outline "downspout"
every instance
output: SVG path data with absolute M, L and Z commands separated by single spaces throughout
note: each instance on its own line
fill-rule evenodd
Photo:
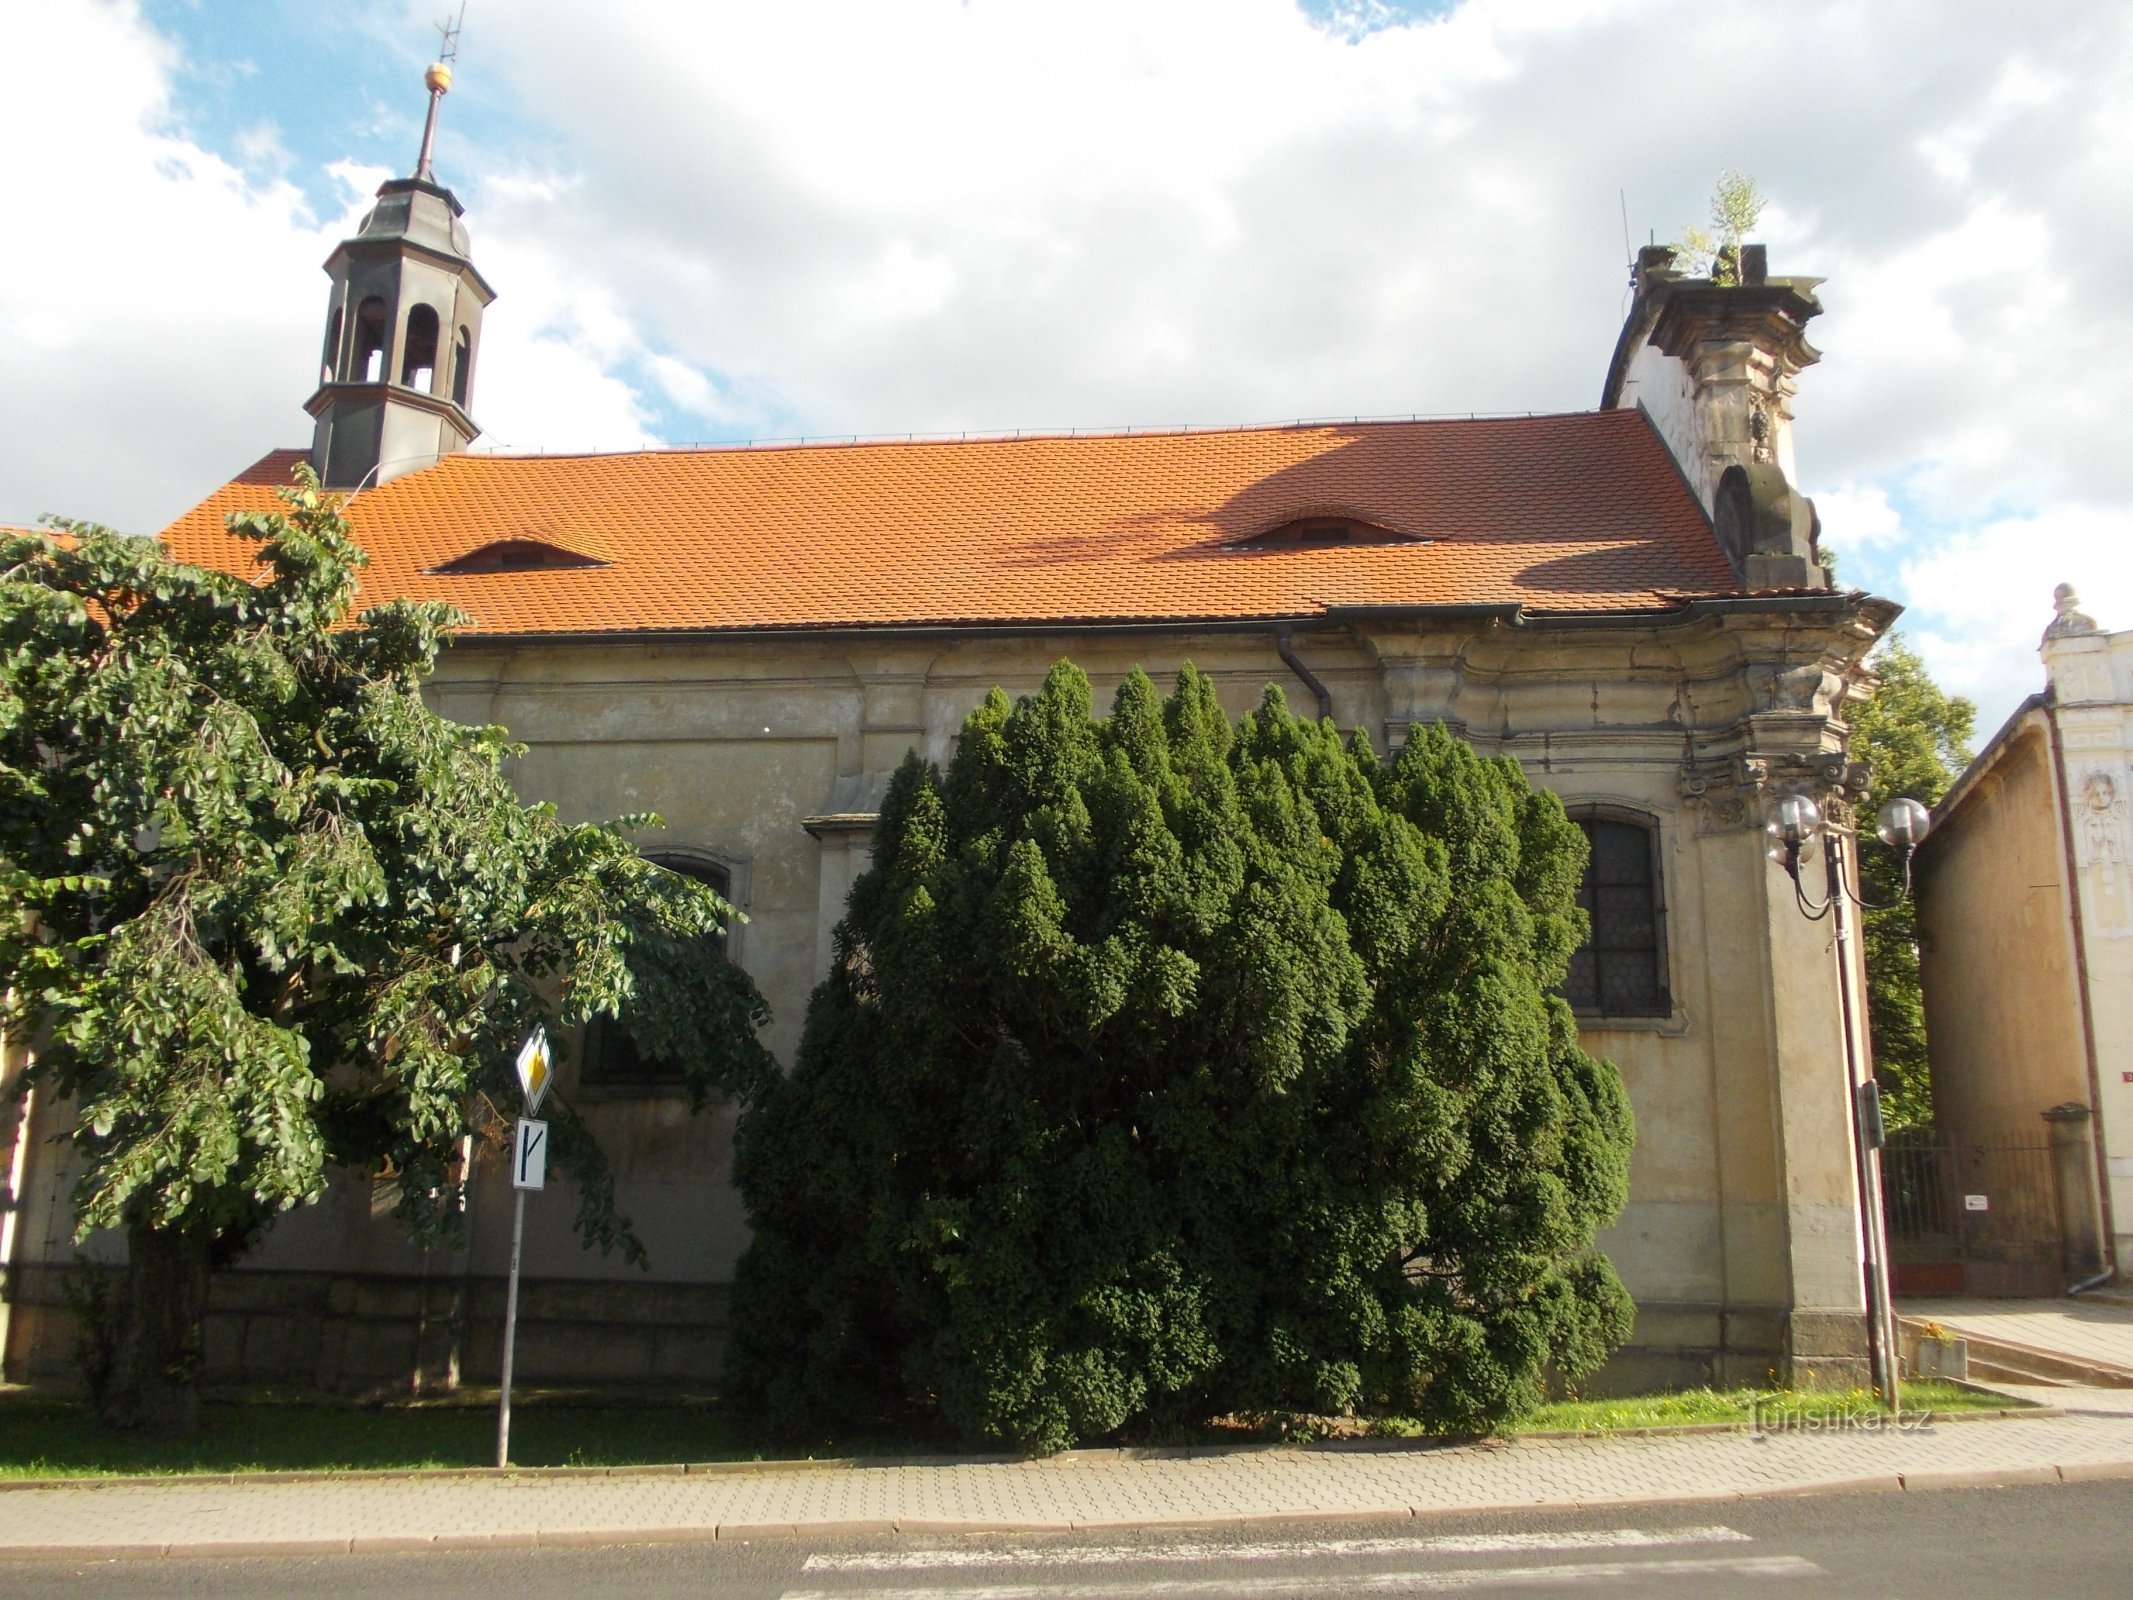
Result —
M 1877 1392 L 1891 1412 L 1901 1413 L 1900 1384 L 1878 1144 L 1871 1142 L 1862 1107 L 1866 1085 L 1876 1082 L 1861 1045 L 1865 1030 L 1858 1012 L 1856 959 L 1849 919 L 1849 886 L 1842 835 L 1832 827 L 1823 840 L 1837 969 L 1848 1126 L 1853 1145 L 1863 1262 L 1863 1283 L 1870 1364 Z
M 2083 914 L 2062 740 L 2054 700 L 2047 697 L 2044 706 L 2052 753 L 2052 777 L 2064 854 L 2078 1002 L 2093 1114 L 2092 1137 L 2101 1215 L 2104 1271 L 2069 1288 L 2071 1296 L 2116 1277 L 2115 1233 L 2108 1165 L 2105 1155 L 2100 1078 L 2090 992 Z
M 1284 623 L 1277 626 L 1274 633 L 1275 646 L 1279 658 L 1314 695 L 1317 706 L 1318 717 L 1322 720 L 1332 715 L 1332 697 L 1326 685 L 1314 675 L 1292 649 L 1292 625 Z

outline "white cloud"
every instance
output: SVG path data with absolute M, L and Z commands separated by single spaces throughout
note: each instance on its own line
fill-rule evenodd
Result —
M 328 243 L 295 189 L 276 178 L 250 184 L 231 164 L 163 131 L 174 55 L 122 6 L 11 7 L 0 13 L 0 185 L 11 215 L 9 248 L 0 252 L 0 346 L 9 352 L 0 398 L 0 516 L 21 520 L 49 510 L 89 516 L 149 528 L 274 445 L 309 431 L 299 405 L 316 335 L 318 264 Z
M 2060 582 L 2073 583 L 2088 610 L 2104 628 L 2133 628 L 2133 518 L 2122 508 L 2068 505 L 2035 515 L 1993 519 L 1945 537 L 1900 561 L 1898 586 L 1914 607 L 1908 630 L 1945 687 L 1980 703 L 1980 734 L 1990 734 L 2021 697 L 2044 686 L 2036 648 L 2045 626 L 2053 619 L 2053 591 Z
M 502 296 L 488 318 L 475 409 L 496 444 L 552 449 L 634 445 L 653 433 L 889 432 L 1591 406 L 1623 308 L 1623 190 L 1633 244 L 1701 217 L 1718 168 L 1750 170 L 1773 200 L 1762 225 L 1776 271 L 1825 274 L 1824 363 L 1805 375 L 1797 405 L 1799 461 L 1839 552 L 1913 607 L 1907 626 L 1958 688 L 2029 681 L 2052 582 L 2076 580 L 2106 621 L 2133 461 L 2120 439 L 2117 369 L 2133 340 L 2133 11 L 2070 0 L 2000 5 L 1828 0 L 1468 0 L 1440 19 L 1342 39 L 1280 0 L 826 0 L 808 5 L 490 0 L 468 34 L 460 75 L 525 112 L 519 127 L 455 121 L 446 176 L 468 202 L 477 259 Z M 155 523 L 267 446 L 297 440 L 324 301 L 317 264 L 345 222 L 312 218 L 275 166 L 301 104 L 282 109 L 283 139 L 229 129 L 227 161 L 172 131 L 167 101 L 177 59 L 130 8 L 73 2 L 0 12 L 0 172 L 16 216 L 37 218 L 47 244 L 0 257 L 0 331 L 12 358 L 0 418 L 0 518 L 65 507 Z
M 1903 532 L 1902 518 L 1885 487 L 1870 485 L 1850 485 L 1818 493 L 1814 498 L 1821 525 L 1823 542 L 1842 559 L 1847 553 L 1886 546 L 1896 541 Z

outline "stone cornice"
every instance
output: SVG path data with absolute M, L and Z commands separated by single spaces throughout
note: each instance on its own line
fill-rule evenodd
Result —
M 1683 800 L 1694 816 L 1697 834 L 1763 827 L 1772 804 L 1781 796 L 1799 794 L 1815 801 L 1829 825 L 1849 832 L 1856 828 L 1856 809 L 1867 793 L 1871 779 L 1870 768 L 1839 751 L 1792 751 L 1771 753 L 1745 753 L 1684 763 L 1679 786 Z
M 1671 287 L 1660 304 L 1647 339 L 1665 354 L 1687 362 L 1698 347 L 1714 343 L 1745 342 L 1782 357 L 1792 372 L 1819 361 L 1820 353 L 1805 340 L 1805 323 L 1822 309 L 1812 293 L 1813 279 L 1780 279 L 1763 285 L 1729 286 L 1686 284 Z

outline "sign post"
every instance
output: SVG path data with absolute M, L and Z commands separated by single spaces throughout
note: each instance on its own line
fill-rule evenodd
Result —
M 553 1077 L 545 1028 L 538 1025 L 520 1049 L 516 1067 L 522 1088 L 524 1114 L 515 1124 L 512 1152 L 514 1210 L 501 1371 L 496 1457 L 497 1468 L 508 1466 L 511 1400 L 526 1192 L 544 1189 L 548 1147 L 548 1123 L 534 1120 Z

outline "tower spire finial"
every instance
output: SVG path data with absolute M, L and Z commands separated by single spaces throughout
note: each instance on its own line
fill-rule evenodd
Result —
M 434 182 L 432 159 L 440 103 L 452 84 L 452 62 L 456 59 L 458 40 L 464 18 L 465 5 L 463 0 L 458 15 L 453 19 L 435 24 L 441 36 L 440 56 L 425 72 L 425 81 L 430 97 L 420 151 L 413 176 L 420 181 Z

